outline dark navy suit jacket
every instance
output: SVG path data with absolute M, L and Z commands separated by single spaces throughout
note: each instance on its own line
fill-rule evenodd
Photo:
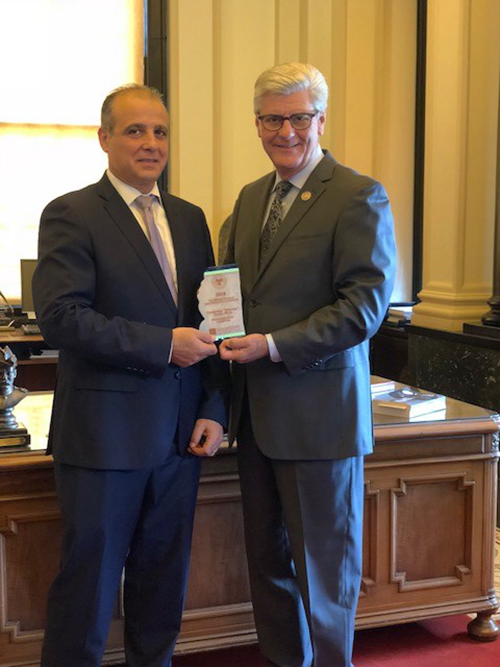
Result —
M 203 212 L 197 207 L 168 194 L 161 195 L 173 237 L 178 275 L 178 311 L 151 246 L 130 210 L 105 175 L 98 183 L 63 196 L 50 203 L 42 214 L 39 243 L 39 262 L 33 278 L 33 294 L 40 327 L 49 345 L 60 350 L 57 381 L 49 442 L 55 460 L 66 464 L 105 469 L 135 469 L 162 464 L 173 442 L 182 453 L 186 450 L 195 420 L 201 416 L 225 423 L 224 374 L 220 360 L 212 358 L 189 368 L 180 368 L 168 361 L 172 340 L 172 329 L 177 326 L 197 327 L 200 321 L 196 293 L 206 267 L 214 263 L 211 244 Z

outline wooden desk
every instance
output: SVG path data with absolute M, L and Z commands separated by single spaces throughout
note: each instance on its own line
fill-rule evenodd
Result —
M 43 343 L 44 339 L 41 335 L 29 335 L 23 334 L 20 330 L 12 327 L 9 331 L 0 331 L 0 343 L 2 346 L 7 345 L 11 346 L 12 344 L 19 343 Z
M 449 399 L 445 420 L 399 424 L 388 418 L 377 419 L 375 453 L 366 459 L 365 507 L 363 579 L 357 617 L 357 628 L 375 627 L 443 615 L 478 612 L 468 631 L 478 638 L 494 639 L 499 630 L 490 619 L 499 604 L 493 586 L 494 517 L 497 487 L 498 423 L 493 413 Z M 0 667 L 34 667 L 38 665 L 45 618 L 46 594 L 57 569 L 60 541 L 60 518 L 53 485 L 51 460 L 41 452 L 47 435 L 51 393 L 28 396 L 16 409 L 16 417 L 27 425 L 34 439 L 33 451 L 0 454 L 0 600 Z M 234 450 L 224 450 L 220 456 L 204 461 L 197 508 L 188 596 L 177 652 L 191 652 L 255 641 L 244 549 L 239 487 Z M 115 610 L 103 665 L 123 663 L 123 618 L 120 599 Z

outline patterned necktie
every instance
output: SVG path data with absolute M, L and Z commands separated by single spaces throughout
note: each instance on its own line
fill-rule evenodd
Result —
M 259 267 L 262 262 L 269 249 L 272 240 L 279 228 L 283 220 L 282 211 L 282 201 L 291 188 L 293 183 L 286 181 L 280 181 L 276 187 L 275 192 L 275 196 L 272 202 L 267 220 L 261 234 L 260 240 Z
M 170 264 L 167 257 L 165 247 L 154 219 L 153 206 L 154 195 L 142 195 L 134 199 L 140 209 L 150 237 L 150 243 L 159 263 L 171 292 L 174 301 L 176 305 L 178 301 L 177 297 L 177 293 Z

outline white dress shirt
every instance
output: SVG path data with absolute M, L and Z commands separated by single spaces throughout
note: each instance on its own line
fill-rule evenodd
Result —
M 157 226 L 166 251 L 167 258 L 169 262 L 176 290 L 178 290 L 178 286 L 175 255 L 172 237 L 165 211 L 161 199 L 159 190 L 156 182 L 153 188 L 149 194 L 154 195 L 153 200 L 153 212 L 155 220 Z M 130 209 L 149 241 L 149 234 L 139 206 L 135 202 L 136 198 L 144 194 L 132 186 L 120 180 L 108 169 L 106 173 L 110 181 Z
M 176 290 L 178 290 L 178 284 L 174 248 L 170 229 L 157 184 L 156 183 L 149 194 L 156 195 L 153 198 L 153 212 L 156 224 L 165 247 L 166 254 L 169 261 Z M 140 196 L 144 194 L 132 186 L 120 180 L 107 168 L 106 174 L 111 183 L 125 202 L 133 214 L 147 238 L 150 240 L 148 231 L 140 209 L 135 200 Z M 169 364 L 171 360 L 173 349 L 173 339 L 172 341 L 169 354 Z

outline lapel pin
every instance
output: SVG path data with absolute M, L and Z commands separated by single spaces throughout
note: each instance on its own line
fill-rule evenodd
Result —
M 303 201 L 307 201 L 312 197 L 312 193 L 310 191 L 306 191 L 301 194 L 301 200 Z

